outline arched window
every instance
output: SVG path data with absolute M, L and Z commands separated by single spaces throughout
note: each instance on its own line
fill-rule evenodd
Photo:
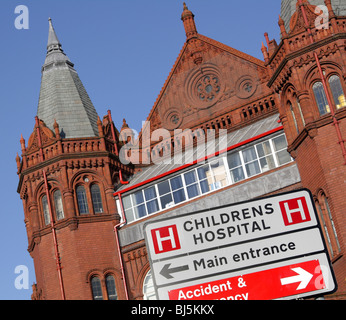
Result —
M 315 203 L 315 204 L 319 214 L 320 218 L 324 233 L 326 242 L 327 242 L 328 246 L 328 251 L 332 253 L 333 251 L 330 236 L 328 230 L 328 229 L 325 218 L 322 211 L 321 207 L 317 199 Z
M 144 293 L 143 299 L 146 300 L 157 300 L 157 299 L 154 287 L 153 282 L 151 271 L 152 270 L 149 270 L 144 280 L 143 285 L 143 295 Z
M 330 209 L 327 197 L 324 194 L 323 196 L 325 210 L 327 213 L 329 221 L 331 225 L 332 232 L 335 240 L 334 253 L 339 253 L 341 248 L 340 249 L 340 245 L 334 223 Z
M 332 258 L 339 254 L 341 249 L 333 219 L 330 209 L 329 203 L 327 197 L 322 191 L 318 196 L 318 200 L 316 200 L 316 205 L 323 227 L 329 251 L 331 258 Z
M 303 115 L 300 103 L 299 98 L 296 98 L 296 100 L 298 108 L 301 118 L 303 125 L 304 126 L 305 126 L 305 122 L 304 115 Z
M 328 104 L 326 94 L 324 90 L 323 85 L 321 82 L 316 82 L 313 86 L 313 90 L 318 108 L 321 116 L 322 115 L 323 115 L 330 112 L 330 108 Z
M 94 301 L 95 300 L 103 300 L 103 296 L 102 291 L 101 282 L 99 278 L 95 276 L 91 280 L 91 287 Z
M 299 131 L 297 121 L 293 108 L 292 104 L 289 100 L 288 105 L 290 110 L 294 123 L 297 133 L 299 134 Z
M 42 205 L 44 217 L 45 226 L 46 225 L 50 224 L 50 214 L 48 204 L 47 197 L 45 194 L 42 198 Z
M 106 286 L 108 298 L 110 300 L 116 300 L 118 299 L 117 294 L 115 283 L 115 280 L 113 276 L 111 275 L 107 275 L 106 278 Z
M 94 183 L 91 187 L 91 194 L 94 213 L 101 213 L 103 212 L 103 208 L 101 195 L 99 186 L 95 184 Z
M 64 214 L 62 198 L 60 190 L 56 190 L 54 193 L 54 202 L 56 215 L 56 219 L 59 220 L 63 219 L 64 218 Z
M 339 109 L 346 106 L 346 102 L 345 95 L 343 91 L 340 79 L 337 75 L 334 75 L 329 78 L 329 83 L 330 87 L 334 100 L 336 108 L 337 109 Z
M 89 210 L 87 200 L 85 188 L 82 186 L 78 186 L 76 190 L 77 196 L 78 207 L 79 209 L 79 214 L 89 214 Z

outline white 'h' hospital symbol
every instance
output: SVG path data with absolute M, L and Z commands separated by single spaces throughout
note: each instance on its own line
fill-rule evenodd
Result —
M 162 242 L 164 241 L 168 241 L 168 239 L 171 243 L 172 250 L 176 248 L 175 236 L 174 238 L 173 228 L 171 227 L 168 228 L 169 236 L 163 237 L 161 237 L 160 232 L 161 231 L 157 230 L 155 232 L 158 246 L 159 250 L 159 251 L 163 251 L 163 247 Z
M 293 222 L 292 215 L 292 213 L 296 213 L 299 212 L 301 216 L 302 220 L 306 220 L 306 216 L 304 211 L 303 206 L 301 199 L 299 199 L 297 200 L 298 206 L 298 208 L 292 209 L 290 209 L 288 203 L 286 202 L 284 202 L 284 206 L 286 213 L 287 219 L 288 217 L 288 222 L 291 223 Z

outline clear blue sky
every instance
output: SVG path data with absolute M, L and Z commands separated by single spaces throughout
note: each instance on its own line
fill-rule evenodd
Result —
M 98 113 L 102 117 L 110 108 L 116 127 L 121 127 L 124 116 L 130 126 L 138 131 L 153 105 L 185 41 L 184 27 L 180 18 L 183 6 L 181 0 L 0 0 L 0 49 L 1 157 L 1 179 L 0 270 L 0 299 L 30 299 L 32 291 L 31 286 L 35 281 L 33 261 L 27 250 L 28 244 L 24 222 L 23 206 L 17 191 L 18 179 L 15 158 L 17 151 L 20 155 L 20 137 L 21 133 L 27 141 L 33 130 L 38 101 L 41 77 L 41 67 L 45 58 L 48 33 L 48 17 L 52 18 L 54 27 L 65 52 L 73 63 Z M 263 60 L 260 43 L 264 40 L 264 31 L 279 42 L 278 16 L 280 12 L 280 0 L 250 0 L 246 1 L 224 0 L 186 0 L 188 7 L 194 13 L 198 32 Z M 17 5 L 26 5 L 29 10 L 29 30 L 16 30 L 14 23 L 17 16 L 14 11 Z M 14 283 L 17 276 L 14 269 L 19 265 L 26 265 L 29 270 L 29 289 L 16 290 Z

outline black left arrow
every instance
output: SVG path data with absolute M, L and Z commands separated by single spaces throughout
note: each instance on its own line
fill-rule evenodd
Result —
M 187 265 L 182 266 L 173 268 L 170 268 L 171 264 L 166 264 L 162 269 L 160 272 L 161 275 L 167 279 L 171 279 L 174 277 L 170 274 L 175 273 L 176 273 L 184 271 L 189 270 L 189 266 Z

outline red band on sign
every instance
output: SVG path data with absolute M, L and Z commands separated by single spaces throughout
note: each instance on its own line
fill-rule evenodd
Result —
M 318 260 L 304 262 L 290 265 L 225 279 L 173 290 L 169 292 L 169 299 L 172 300 L 268 300 L 291 296 L 307 292 L 310 292 L 326 288 L 321 268 Z

